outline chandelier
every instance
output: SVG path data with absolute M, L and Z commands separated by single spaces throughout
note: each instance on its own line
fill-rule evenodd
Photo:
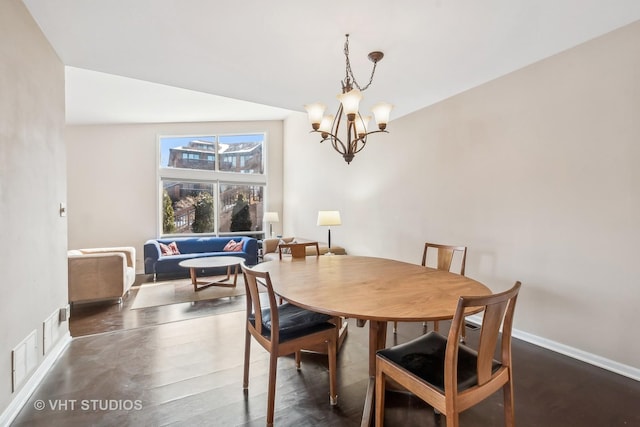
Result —
M 369 131 L 368 126 L 371 116 L 362 116 L 358 110 L 363 91 L 367 89 L 372 83 L 377 64 L 384 56 L 382 52 L 375 51 L 368 54 L 368 59 L 374 63 L 369 81 L 363 88 L 358 84 L 353 74 L 349 59 L 349 34 L 345 34 L 346 40 L 344 46 L 344 52 L 346 60 L 345 78 L 341 83 L 343 92 L 336 97 L 341 101 L 336 115 L 324 115 L 325 105 L 318 103 L 305 105 L 312 127 L 312 132 L 319 132 L 322 138 L 320 142 L 330 141 L 334 149 L 341 154 L 348 164 L 352 161 L 356 153 L 360 152 L 366 145 L 368 135 L 381 132 L 388 133 L 385 129 L 389 119 L 390 112 L 393 106 L 387 103 L 381 102 L 372 107 L 378 129 Z M 346 139 L 342 139 L 338 136 L 344 115 L 346 118 Z

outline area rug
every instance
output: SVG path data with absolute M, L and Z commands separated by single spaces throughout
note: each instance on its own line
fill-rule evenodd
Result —
M 136 309 L 181 303 L 207 300 L 244 295 L 245 291 L 244 283 L 240 277 L 236 287 L 228 287 L 212 286 L 195 292 L 190 280 L 175 280 L 157 283 L 141 285 L 136 295 L 133 303 L 130 309 Z

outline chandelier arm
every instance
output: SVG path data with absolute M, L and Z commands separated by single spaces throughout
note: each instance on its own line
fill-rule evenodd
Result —
M 310 133 L 321 133 L 323 138 L 320 141 L 320 143 L 327 141 L 330 141 L 334 149 L 341 154 L 343 154 L 348 151 L 345 146 L 342 142 L 339 137 L 330 132 L 323 131 L 317 130 L 311 130 Z M 337 142 L 340 146 L 340 147 L 335 143 Z
M 366 133 L 365 136 L 366 136 L 377 133 L 390 133 L 386 130 L 374 130 L 376 131 L 371 131 Z
M 348 151 L 344 143 L 337 136 L 333 135 L 332 136 L 331 140 L 334 150 L 336 151 L 343 155 Z
M 352 151 L 354 155 L 355 154 L 359 153 L 365 146 L 367 141 L 366 140 L 366 135 L 364 135 L 364 136 L 353 142 L 355 143 L 354 145 L 355 149 Z M 357 145 L 358 141 L 361 143 L 360 147 L 359 149 Z
M 348 148 L 337 135 L 338 135 L 343 114 L 343 107 L 341 103 L 338 110 L 331 127 L 332 140 L 333 148 L 341 154 L 344 154 L 348 152 Z M 337 146 L 340 145 L 341 149 Z
M 372 134 L 377 133 L 389 133 L 388 131 L 384 130 L 378 130 L 374 131 L 368 132 L 361 137 L 358 137 L 357 140 L 353 141 L 355 149 L 351 153 L 356 154 L 360 152 L 365 146 L 367 142 L 367 137 Z M 357 148 L 357 143 L 360 142 L 361 144 L 360 148 Z

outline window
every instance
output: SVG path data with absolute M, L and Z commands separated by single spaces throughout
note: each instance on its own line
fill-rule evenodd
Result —
M 160 235 L 174 235 L 203 233 L 207 234 L 244 235 L 262 236 L 262 223 L 266 177 L 264 173 L 264 163 L 263 154 L 265 134 L 233 134 L 235 135 L 183 136 L 163 136 L 159 138 L 160 158 L 158 173 L 161 192 L 159 207 L 161 222 Z

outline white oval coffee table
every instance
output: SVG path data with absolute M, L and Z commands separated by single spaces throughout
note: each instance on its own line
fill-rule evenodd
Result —
M 179 262 L 179 266 L 186 268 L 189 268 L 191 280 L 194 287 L 194 291 L 198 291 L 206 288 L 212 286 L 235 287 L 237 282 L 238 268 L 241 263 L 245 261 L 244 258 L 232 256 L 217 256 L 213 257 L 204 257 L 185 260 Z M 217 267 L 227 267 L 227 273 L 226 277 L 216 281 L 204 282 L 197 282 L 196 269 L 215 268 Z M 229 282 L 231 274 L 231 267 L 235 266 L 233 281 L 232 283 Z

